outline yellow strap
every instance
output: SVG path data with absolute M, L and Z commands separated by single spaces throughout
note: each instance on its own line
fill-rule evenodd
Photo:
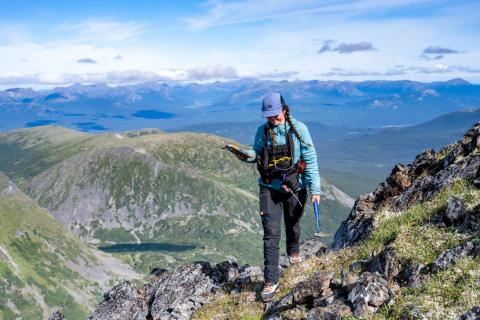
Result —
M 280 162 L 285 161 L 290 161 L 291 159 L 291 157 L 285 156 L 279 159 L 274 159 L 270 162 L 273 162 L 267 166 L 270 167 L 271 167 L 275 165 Z

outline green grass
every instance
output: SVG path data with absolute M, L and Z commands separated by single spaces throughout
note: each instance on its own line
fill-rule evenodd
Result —
M 388 208 L 382 208 L 379 216 L 385 218 L 380 218 L 380 225 L 365 242 L 360 245 L 358 249 L 358 259 L 367 259 L 375 249 L 380 245 L 388 245 L 394 242 L 400 233 L 406 234 L 408 232 L 417 232 L 418 237 L 420 232 L 426 237 L 430 236 L 434 237 L 436 235 L 427 233 L 429 229 L 433 234 L 437 229 L 423 227 L 433 216 L 446 209 L 447 200 L 449 196 L 456 196 L 463 200 L 469 209 L 480 203 L 480 192 L 476 189 L 470 186 L 469 182 L 462 180 L 457 180 L 451 188 L 447 188 L 435 195 L 432 201 L 416 204 L 401 214 L 394 214 L 390 212 Z M 446 229 L 444 235 L 450 238 L 455 236 L 456 231 L 453 229 Z M 451 238 L 447 243 L 455 243 Z M 416 228 L 427 228 L 422 231 Z M 413 241 L 416 241 L 416 237 L 413 237 Z
M 412 317 L 421 314 L 424 318 L 433 319 L 444 319 L 455 318 L 460 314 L 478 305 L 480 289 L 480 258 L 465 258 L 457 260 L 454 267 L 439 272 L 416 288 L 402 288 L 401 292 L 393 305 L 384 307 L 375 318 L 381 319 L 386 317 L 395 318 L 401 318 L 405 316 Z

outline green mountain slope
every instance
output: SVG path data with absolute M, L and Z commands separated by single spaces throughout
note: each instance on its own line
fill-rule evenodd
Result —
M 84 319 L 97 302 L 101 292 L 107 288 L 111 281 L 115 281 L 119 278 L 132 278 L 136 276 L 129 268 L 104 253 L 89 248 L 76 237 L 67 232 L 47 211 L 41 208 L 10 181 L 4 174 L 0 172 L 0 319 L 46 319 L 54 309 L 62 309 L 69 319 Z
M 234 258 L 243 263 L 261 263 L 262 242 L 261 225 L 258 208 L 256 175 L 250 165 L 241 162 L 221 148 L 227 140 L 213 135 L 185 133 L 168 134 L 148 131 L 117 134 L 81 134 L 62 128 L 49 126 L 39 128 L 18 130 L 0 135 L 0 150 L 21 150 L 14 153 L 4 154 L 4 161 L 0 164 L 11 176 L 22 184 L 23 189 L 43 207 L 47 208 L 63 225 L 89 242 L 98 243 L 104 250 L 118 254 L 127 262 L 144 272 L 156 266 L 169 267 L 194 260 L 203 259 L 214 261 Z M 353 202 L 351 198 L 327 182 L 323 180 L 324 196 L 321 206 L 325 232 L 333 232 L 348 212 Z M 310 236 L 314 231 L 313 215 L 308 207 L 304 219 L 304 236 Z M 35 155 L 41 159 L 39 168 L 35 166 Z

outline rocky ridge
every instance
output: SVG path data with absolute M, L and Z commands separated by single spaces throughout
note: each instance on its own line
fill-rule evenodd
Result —
M 188 319 L 202 306 L 210 303 L 215 294 L 220 292 L 228 294 L 243 292 L 249 292 L 247 299 L 253 302 L 260 298 L 259 293 L 263 284 L 263 269 L 257 266 L 244 265 L 240 266 L 235 262 L 225 261 L 212 266 L 208 261 L 199 261 L 192 264 L 184 265 L 170 272 L 164 269 L 154 269 L 150 277 L 152 282 L 140 288 L 130 281 L 123 282 L 104 294 L 103 300 L 92 314 L 90 320 L 123 319 Z M 323 254 L 326 249 L 322 243 L 315 240 L 307 240 L 301 244 L 301 253 L 307 258 Z M 288 267 L 288 258 L 282 254 L 281 264 L 284 269 Z
M 288 266 L 284 257 L 281 263 L 283 270 L 280 289 L 275 300 L 265 305 L 260 304 L 258 295 L 263 281 L 261 268 L 245 265 L 240 267 L 234 262 L 227 261 L 213 266 L 204 261 L 182 266 L 173 271 L 158 269 L 153 271 L 152 282 L 140 288 L 129 282 L 121 283 L 104 294 L 103 300 L 92 314 L 90 319 L 219 319 L 235 318 L 224 313 L 218 297 L 242 295 L 242 301 L 235 300 L 237 309 L 253 306 L 259 311 L 255 316 L 270 319 L 338 319 L 345 317 L 368 318 L 372 317 L 414 319 L 477 319 L 479 312 L 478 296 L 480 279 L 478 272 L 480 265 L 480 123 L 476 123 L 465 135 L 462 141 L 447 146 L 438 151 L 428 150 L 418 155 L 413 163 L 408 165 L 397 164 L 388 178 L 373 193 L 359 197 L 348 217 L 336 233 L 333 249 L 328 249 L 315 240 L 310 240 L 302 244 L 301 249 L 307 259 L 299 265 Z M 459 295 L 452 297 L 440 290 L 450 284 L 453 291 L 460 290 Z M 423 295 L 433 301 L 435 307 L 422 301 Z
M 381 183 L 373 193 L 360 196 L 355 203 L 348 218 L 342 223 L 335 235 L 333 248 L 337 249 L 350 246 L 369 237 L 373 229 L 378 225 L 379 209 L 387 207 L 392 215 L 408 208 L 413 204 L 429 200 L 438 192 L 444 188 L 450 186 L 458 179 L 465 179 L 480 185 L 479 172 L 480 160 L 479 153 L 480 141 L 479 137 L 480 125 L 478 123 L 466 132 L 462 141 L 448 145 L 436 152 L 431 148 L 416 156 L 414 162 L 408 165 L 396 164 L 386 182 Z

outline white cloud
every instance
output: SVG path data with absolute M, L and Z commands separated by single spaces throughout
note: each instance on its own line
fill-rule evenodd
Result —
M 206 80 L 218 78 L 234 79 L 238 77 L 237 71 L 233 67 L 229 66 L 225 66 L 218 64 L 220 65 L 202 67 L 198 67 L 191 69 L 187 70 L 188 80 Z
M 274 70 L 270 72 L 248 73 L 238 73 L 236 69 L 230 66 L 220 65 L 201 66 L 187 69 L 165 69 L 154 71 L 130 70 L 87 73 L 39 73 L 35 74 L 21 73 L 0 73 L 0 85 L 9 85 L 13 86 L 20 85 L 66 85 L 76 83 L 99 83 L 116 84 L 139 83 L 154 81 L 178 81 L 183 82 L 225 80 L 230 80 L 244 78 L 275 79 L 284 79 L 299 73 L 296 71 L 284 71 Z
M 401 75 L 405 74 L 405 70 L 402 68 L 393 68 L 385 71 L 369 70 L 354 68 L 347 69 L 335 67 L 328 72 L 322 73 L 319 75 L 328 77 L 335 76 L 347 77 L 366 76 L 384 76 Z
M 480 74 L 480 68 L 475 68 L 458 65 L 452 65 L 450 66 L 442 64 L 435 64 L 431 66 L 405 66 L 401 65 L 384 71 L 359 69 L 354 68 L 346 69 L 336 67 L 327 72 L 319 74 L 328 77 L 335 76 L 348 77 L 381 76 L 390 76 L 405 75 L 414 73 L 421 74 L 442 74 L 446 73 L 469 74 Z
M 318 51 L 317 53 L 320 54 L 325 53 L 323 52 L 333 51 L 337 52 L 341 54 L 349 54 L 354 52 L 365 51 L 371 51 L 376 50 L 370 42 L 362 41 L 363 42 L 349 43 L 345 43 L 343 42 L 338 45 L 334 48 L 330 45 L 336 41 L 330 40 L 326 40 L 323 45 Z
M 269 78 L 276 79 L 287 79 L 300 73 L 299 71 L 281 71 L 275 70 L 271 72 L 261 72 L 255 75 L 254 77 L 259 78 L 266 79 L 264 78 L 271 79 Z
M 46 30 L 43 24 L 36 31 L 34 22 L 22 30 L 31 32 L 30 41 L 28 33 L 23 35 L 21 27 L 10 29 L 19 31 L 11 40 L 0 34 L 0 73 L 17 72 L 17 79 L 19 74 L 38 82 L 41 74 L 46 77 L 46 82 L 89 81 L 140 81 L 152 79 L 172 79 L 176 81 L 208 81 L 217 77 L 227 79 L 250 77 L 281 79 L 341 78 L 351 76 L 363 80 L 371 78 L 407 78 L 440 80 L 451 76 L 460 77 L 466 73 L 469 81 L 480 81 L 480 74 L 471 71 L 479 67 L 478 33 L 465 27 L 479 22 L 472 8 L 458 10 L 453 14 L 445 8 L 440 12 L 437 5 L 425 5 L 437 11 L 425 16 L 404 16 L 405 10 L 396 15 L 396 8 L 409 5 L 414 14 L 416 7 L 413 0 L 402 2 L 395 0 L 335 0 L 319 1 L 315 0 L 257 1 L 207 1 L 202 11 L 197 10 L 198 16 L 190 17 L 189 25 L 203 30 L 192 31 L 184 27 L 166 32 L 159 21 L 133 21 L 110 18 L 70 21 L 54 30 Z M 362 42 L 372 44 L 380 50 L 349 54 L 316 54 L 323 44 L 328 44 L 333 52 L 352 52 L 348 46 Z M 426 47 L 442 43 L 447 48 L 466 50 L 464 54 L 446 54 L 440 59 L 441 54 L 427 54 L 419 60 L 419 56 Z M 82 58 L 94 59 L 99 64 L 77 63 Z M 418 68 L 406 69 L 391 68 L 399 63 Z M 449 66 L 445 71 L 433 65 L 438 62 Z M 325 39 L 338 39 L 334 42 L 319 43 Z M 227 25 L 222 28 L 209 29 L 209 27 Z M 394 37 L 405 33 L 409 37 Z M 448 9 L 457 6 L 448 4 Z M 240 23 L 249 21 L 262 23 Z M 461 65 L 465 68 L 452 68 Z M 331 69 L 338 66 L 344 69 Z M 417 2 L 423 4 L 429 0 Z
M 89 19 L 79 23 L 72 24 L 64 23 L 57 27 L 57 31 L 69 34 L 71 40 L 78 42 L 85 42 L 89 43 L 94 42 L 114 42 L 131 41 L 137 39 L 145 30 L 145 24 L 134 21 L 125 22 L 108 19 Z
M 459 52 L 459 51 L 449 48 L 437 46 L 429 46 L 423 50 L 423 54 L 458 54 Z
M 15 44 L 22 43 L 30 41 L 31 35 L 27 30 L 27 26 L 20 24 L 12 24 L 8 25 L 0 25 L 0 43 L 3 42 L 10 44 Z
M 21 73 L 0 73 L 0 85 L 25 85 L 29 84 L 36 85 L 65 85 L 75 83 L 103 83 L 114 84 L 139 83 L 153 81 L 197 81 L 224 80 L 235 79 L 239 78 L 237 72 L 233 67 L 220 65 L 215 65 L 211 66 L 204 66 L 188 69 L 171 69 L 159 70 L 155 72 L 151 71 L 133 70 L 115 71 L 91 73 L 79 73 L 75 74 L 69 73 L 39 73 L 35 74 Z
M 88 58 L 80 58 L 82 59 L 78 59 L 77 62 L 78 63 L 82 63 L 97 64 L 97 63 L 94 59 Z
M 191 29 L 200 29 L 218 26 L 244 23 L 277 19 L 299 16 L 325 14 L 331 14 L 353 16 L 365 13 L 370 11 L 377 12 L 380 10 L 409 6 L 407 5 L 435 2 L 434 0 L 406 0 L 402 1 L 392 0 L 368 0 L 360 1 L 356 0 L 340 1 L 302 0 L 286 0 L 282 1 L 268 0 L 261 1 L 251 0 L 230 2 L 218 0 L 208 0 L 202 6 L 208 9 L 204 15 L 185 18 L 183 20 Z

